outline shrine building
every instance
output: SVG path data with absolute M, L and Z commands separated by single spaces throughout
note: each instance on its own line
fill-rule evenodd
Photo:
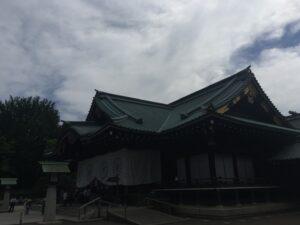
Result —
M 294 184 L 296 179 L 299 184 L 300 176 L 290 171 L 291 168 L 298 168 L 300 156 L 300 118 L 298 114 L 288 117 L 282 115 L 261 87 L 249 67 L 241 71 L 209 86 L 167 104 L 160 103 L 103 92 L 97 90 L 85 121 L 64 121 L 62 134 L 59 141 L 58 156 L 61 160 L 72 160 L 74 171 L 77 175 L 77 187 L 82 188 L 87 186 L 96 180 L 109 187 L 118 186 L 127 187 L 133 190 L 146 187 L 165 199 L 172 201 L 171 193 L 181 192 L 185 196 L 191 196 L 198 190 L 253 190 L 284 188 L 288 188 Z

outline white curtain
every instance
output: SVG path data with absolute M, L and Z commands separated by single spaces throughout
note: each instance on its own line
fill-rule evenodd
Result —
M 95 157 L 83 160 L 78 163 L 77 180 L 77 187 L 83 187 L 89 184 L 95 179 L 99 180 L 103 183 L 109 185 L 116 185 L 116 182 L 111 182 L 106 179 L 118 176 L 120 185 L 135 185 L 155 183 L 161 183 L 161 167 L 160 154 L 158 151 L 146 150 L 133 150 L 123 149 L 118 151 Z
M 194 181 L 196 182 L 203 181 L 203 179 L 208 179 L 210 178 L 210 174 L 209 159 L 208 154 L 204 153 L 204 154 L 195 155 L 190 157 L 190 162 L 191 176 L 192 182 Z
M 237 165 L 239 178 L 245 179 L 253 178 L 255 177 L 254 172 L 253 162 L 251 157 L 249 156 L 238 156 L 237 159 Z
M 216 153 L 215 156 L 216 174 L 217 177 L 226 178 L 230 179 L 233 178 L 234 178 L 234 174 L 233 159 L 231 154 L 222 153 Z
M 177 160 L 177 176 L 179 181 L 183 183 L 187 182 L 186 181 L 186 165 L 185 158 L 180 158 L 178 159 Z

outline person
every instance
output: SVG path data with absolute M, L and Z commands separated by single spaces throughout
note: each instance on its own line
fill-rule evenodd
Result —
M 74 199 L 74 191 L 71 191 L 68 195 L 68 203 L 70 207 L 72 207 Z
M 26 199 L 24 205 L 25 211 L 25 215 L 28 215 L 31 207 L 31 199 Z
M 12 213 L 13 211 L 14 213 L 14 209 L 16 202 L 17 204 L 17 199 L 14 197 L 11 199 L 10 200 L 9 208 L 8 212 Z
M 68 194 L 65 190 L 63 193 L 63 206 L 66 207 L 67 205 L 68 198 Z
M 46 200 L 44 199 L 42 199 L 42 215 L 44 215 L 45 209 Z

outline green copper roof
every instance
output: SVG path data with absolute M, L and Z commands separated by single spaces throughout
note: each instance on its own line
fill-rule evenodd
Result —
M 183 124 L 207 113 L 207 108 L 212 107 L 218 107 L 233 99 L 238 94 L 242 91 L 249 82 L 252 76 L 248 68 L 228 78 L 207 87 L 169 104 L 164 104 L 116 95 L 97 91 L 94 101 L 96 107 L 110 118 L 115 125 L 127 128 L 155 132 L 161 132 Z
M 167 131 L 174 128 L 179 127 L 189 122 L 208 114 L 208 112 L 217 112 L 216 110 L 229 104 L 237 97 L 244 94 L 246 87 L 254 83 L 261 92 L 270 106 L 279 117 L 283 117 L 271 102 L 260 87 L 249 67 L 229 77 L 200 90 L 168 104 L 154 102 L 97 91 L 95 96 L 86 122 L 66 122 L 67 125 L 81 136 L 90 135 L 100 130 L 108 124 L 127 129 L 132 129 L 141 131 L 158 133 Z M 237 122 L 242 122 L 250 125 L 263 126 L 269 129 L 275 129 L 290 132 L 295 132 L 287 127 L 274 125 L 236 117 L 237 118 L 230 117 Z M 98 115 L 101 114 L 107 119 L 96 122 L 91 120 L 96 120 L 93 115 Z

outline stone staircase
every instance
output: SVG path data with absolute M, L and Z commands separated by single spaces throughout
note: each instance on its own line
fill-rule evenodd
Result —
M 108 217 L 112 219 L 116 219 L 120 221 L 124 221 L 128 222 L 132 224 L 141 225 L 156 225 L 174 223 L 188 220 L 186 219 L 171 215 L 155 210 L 144 207 L 128 207 L 126 211 L 126 217 L 125 215 L 124 208 L 119 208 L 111 209 L 108 213 Z
M 61 206 L 57 206 L 57 215 L 61 215 L 71 217 L 78 218 L 78 213 L 80 205 L 74 205 L 66 207 Z

